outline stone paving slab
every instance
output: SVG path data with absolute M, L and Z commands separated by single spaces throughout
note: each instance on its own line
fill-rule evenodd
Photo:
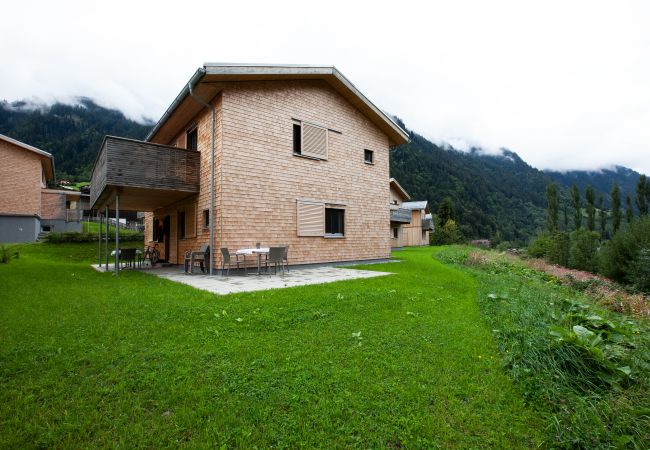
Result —
M 215 275 L 211 276 L 202 274 L 189 275 L 184 273 L 182 267 L 173 266 L 141 270 L 145 273 L 149 273 L 173 281 L 181 283 L 203 290 L 222 295 L 234 293 L 264 290 L 325 283 L 363 278 L 369 278 L 390 275 L 392 273 L 334 267 L 324 267 L 292 268 L 283 275 L 280 270 L 277 275 L 273 274 L 269 275 L 265 274 L 258 275 L 251 272 L 247 277 L 240 274 L 227 276 Z M 100 268 L 96 265 L 92 265 L 97 271 L 105 271 L 104 267 Z M 109 265 L 108 270 L 112 271 L 114 265 Z

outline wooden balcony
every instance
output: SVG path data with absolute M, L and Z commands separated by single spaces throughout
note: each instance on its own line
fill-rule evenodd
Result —
M 421 222 L 421 226 L 423 231 L 429 230 L 430 231 L 434 231 L 434 227 L 432 218 L 423 218 Z
M 100 209 L 106 206 L 115 208 L 115 195 L 119 193 L 121 210 L 140 211 L 152 211 L 183 199 L 199 192 L 200 152 L 123 138 L 106 136 L 96 160 L 91 180 L 90 203 L 93 209 Z
M 393 222 L 406 223 L 410 223 L 411 219 L 411 210 L 399 208 L 400 209 L 391 209 L 390 214 L 390 221 Z

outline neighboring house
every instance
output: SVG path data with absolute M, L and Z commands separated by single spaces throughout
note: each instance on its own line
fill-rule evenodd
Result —
M 80 193 L 47 189 L 47 183 L 55 179 L 53 158 L 51 154 L 42 150 L 0 134 L 0 242 L 24 242 L 35 241 L 41 231 L 81 231 L 80 214 L 77 208 Z
M 409 135 L 372 103 L 333 66 L 249 65 L 205 64 L 189 81 L 148 136 L 146 142 L 106 136 L 97 158 L 91 182 L 91 206 L 98 210 L 115 209 L 145 211 L 145 240 L 158 240 L 163 259 L 182 264 L 185 251 L 209 244 L 213 232 L 213 261 L 221 262 L 220 246 L 232 251 L 260 243 L 264 246 L 290 245 L 289 258 L 291 264 L 386 258 L 390 256 L 389 210 L 384 199 L 388 199 L 389 147 L 407 142 Z M 214 207 L 211 221 L 210 207 Z
M 434 230 L 432 216 L 427 201 L 406 201 L 411 200 L 410 196 L 398 182 L 394 178 L 390 178 L 390 204 L 391 214 L 390 218 L 391 234 L 391 247 L 396 248 L 407 246 L 416 246 L 429 245 L 429 232 Z

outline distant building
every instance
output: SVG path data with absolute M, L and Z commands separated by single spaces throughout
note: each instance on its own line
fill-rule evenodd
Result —
M 65 191 L 47 188 L 47 183 L 55 180 L 54 162 L 51 154 L 37 148 L 0 134 L 0 243 L 28 242 L 36 240 L 41 231 L 81 231 L 81 219 L 83 211 L 80 206 L 81 192 Z
M 394 178 L 390 178 L 390 195 L 391 247 L 396 248 L 407 246 L 416 246 L 429 245 L 429 232 L 434 230 L 432 218 L 427 201 L 406 201 L 411 199 L 410 195 L 404 189 Z

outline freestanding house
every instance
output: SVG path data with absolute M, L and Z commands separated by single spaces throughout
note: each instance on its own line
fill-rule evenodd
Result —
M 27 242 L 36 240 L 40 232 L 58 231 L 56 232 L 73 231 L 80 232 L 82 228 L 81 220 L 83 211 L 80 202 L 80 192 L 46 188 L 47 184 L 55 180 L 54 163 L 52 154 L 4 135 L 0 135 L 0 243 L 9 242 Z
M 411 197 L 401 185 L 394 178 L 390 178 L 389 182 L 390 186 L 390 216 L 391 238 L 391 248 L 397 248 L 408 246 L 420 246 L 429 245 L 429 233 L 434 230 L 433 222 L 428 203 L 426 200 L 420 201 L 410 201 Z
M 145 239 L 159 242 L 162 258 L 172 263 L 182 263 L 184 252 L 211 243 L 213 263 L 219 263 L 219 247 L 234 249 L 254 246 L 257 241 L 266 246 L 290 245 L 289 260 L 292 264 L 388 258 L 390 253 L 389 200 L 389 147 L 407 142 L 408 136 L 398 125 L 371 102 L 333 66 L 204 64 L 192 77 L 150 133 L 145 142 L 106 136 L 96 161 L 91 182 L 91 205 L 96 209 L 145 210 Z

